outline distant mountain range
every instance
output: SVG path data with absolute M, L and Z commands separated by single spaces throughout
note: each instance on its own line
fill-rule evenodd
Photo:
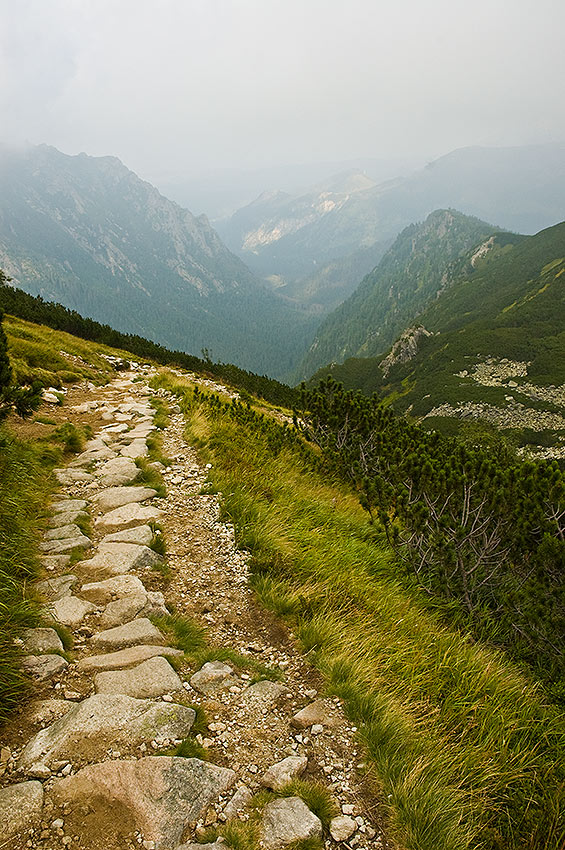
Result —
M 257 372 L 283 378 L 294 367 L 314 326 L 307 314 L 269 292 L 240 259 L 228 250 L 204 214 L 197 217 L 167 199 L 113 157 L 66 156 L 54 148 L 42 145 L 21 150 L 0 149 L 0 265 L 24 291 L 55 301 L 123 331 L 139 334 L 168 346 L 196 354 L 205 348 L 214 359 L 232 362 Z
M 321 368 L 312 381 L 329 373 L 349 387 L 388 397 L 396 409 L 425 419 L 432 427 L 457 428 L 461 422 L 477 419 L 519 434 L 523 444 L 545 445 L 553 456 L 565 457 L 565 221 L 529 237 L 494 230 L 454 259 L 442 258 L 437 226 L 440 221 L 457 230 L 463 223 L 459 215 L 437 212 L 422 225 L 404 232 L 386 257 L 350 301 L 359 318 L 378 305 L 385 318 L 382 325 L 373 326 L 375 335 L 367 334 L 358 350 L 375 355 L 380 348 L 379 357 L 351 357 L 343 363 Z M 384 357 L 382 329 L 392 329 L 401 308 L 405 327 Z M 410 311 L 398 298 L 397 287 L 411 267 L 418 270 L 405 290 L 411 305 Z M 416 293 L 422 269 L 429 295 L 424 306 Z M 434 224 L 431 243 L 423 237 Z M 393 280 L 388 296 L 383 288 Z M 415 250 L 405 254 L 410 241 Z M 436 280 L 436 293 L 432 294 L 432 280 Z M 477 235 L 483 225 L 476 221 Z
M 350 172 L 326 180 L 307 190 L 291 194 L 279 192 L 266 193 L 218 225 L 218 230 L 230 248 L 241 256 L 254 272 L 277 287 L 278 293 L 327 314 L 352 293 L 362 277 L 372 269 L 401 230 L 410 224 L 425 219 L 433 210 L 452 208 L 510 230 L 532 234 L 565 218 L 565 144 L 512 148 L 462 148 L 432 162 L 408 176 L 376 184 L 366 173 Z
M 306 378 L 326 363 L 341 362 L 351 356 L 369 357 L 385 352 L 409 322 L 423 310 L 427 303 L 450 284 L 450 265 L 474 246 L 489 238 L 498 229 L 480 220 L 451 210 L 437 210 L 420 225 L 412 224 L 403 230 L 372 272 L 367 275 L 352 295 L 323 321 L 314 340 L 300 367 L 299 378 Z

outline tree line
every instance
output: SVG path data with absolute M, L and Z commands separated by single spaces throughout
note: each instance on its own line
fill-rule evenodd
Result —
M 202 374 L 245 390 L 274 404 L 292 407 L 296 402 L 298 394 L 296 390 L 274 379 L 247 371 L 231 364 L 213 362 L 204 349 L 202 358 L 180 351 L 172 351 L 161 345 L 137 335 L 116 331 L 108 325 L 97 322 L 57 303 L 46 301 L 40 296 L 34 296 L 8 285 L 9 277 L 0 269 L 0 310 L 25 320 L 45 325 L 53 329 L 63 331 L 84 339 L 124 350 L 140 358 L 146 358 L 171 367 L 179 367 Z

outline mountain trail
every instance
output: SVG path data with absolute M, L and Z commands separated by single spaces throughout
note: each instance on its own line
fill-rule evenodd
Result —
M 22 642 L 23 666 L 36 683 L 33 697 L 3 729 L 0 756 L 0 813 L 4 825 L 0 848 L 40 850 L 184 850 L 203 840 L 207 847 L 230 846 L 220 833 L 231 824 L 255 829 L 262 846 L 269 850 L 317 837 L 329 848 L 386 848 L 360 746 L 337 698 L 324 697 L 322 679 L 299 651 L 287 626 L 259 604 L 248 584 L 247 552 L 237 550 L 232 526 L 222 521 L 218 495 L 205 494 L 208 469 L 199 464 L 195 450 L 185 442 L 185 422 L 173 398 L 146 383 L 155 370 L 134 366 L 103 388 L 90 387 L 88 400 L 73 407 L 97 429 L 82 454 L 56 473 L 64 491 L 52 503 L 52 516 L 42 544 L 45 575 L 36 588 L 45 603 L 44 627 L 27 631 Z M 147 440 L 154 431 L 152 397 L 158 394 L 170 407 L 170 424 L 164 429 L 162 450 L 171 465 L 159 467 L 166 485 L 166 497 L 140 482 L 136 458 L 148 456 Z M 334 803 L 323 824 L 313 811 L 320 796 Z M 184 639 L 185 654 L 176 644 L 174 634 Z

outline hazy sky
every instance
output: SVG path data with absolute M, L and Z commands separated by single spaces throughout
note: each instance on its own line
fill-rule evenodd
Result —
M 50 143 L 67 153 L 115 154 L 141 175 L 151 179 L 162 173 L 189 175 L 217 167 L 259 168 L 284 163 L 415 154 L 438 155 L 468 144 L 509 145 L 565 140 L 565 0 L 277 0 L 0 0 L 0 104 L 3 139 Z

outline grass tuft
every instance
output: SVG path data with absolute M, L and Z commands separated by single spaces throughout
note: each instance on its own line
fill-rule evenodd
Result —
M 296 779 L 290 782 L 282 791 L 278 792 L 279 796 L 286 797 L 296 796 L 301 798 L 305 804 L 321 821 L 325 830 L 329 829 L 329 825 L 332 818 L 339 814 L 339 809 L 329 789 L 324 785 L 318 782 L 312 782 Z

